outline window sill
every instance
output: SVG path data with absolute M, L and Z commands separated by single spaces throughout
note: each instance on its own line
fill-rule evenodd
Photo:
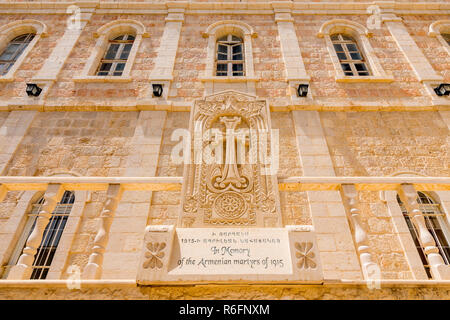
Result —
M 7 76 L 0 76 L 0 82 L 12 82 L 16 79 L 12 76 L 5 75 Z
M 347 83 L 357 83 L 362 82 L 369 83 L 382 82 L 389 83 L 394 81 L 394 78 L 391 76 L 336 76 L 336 82 Z
M 203 82 L 222 82 L 226 83 L 235 82 L 247 82 L 251 81 L 255 82 L 259 81 L 259 78 L 249 77 L 243 76 L 229 77 L 231 76 L 224 77 L 218 76 L 215 76 L 211 77 L 203 77 L 199 79 Z
M 73 79 L 74 82 L 95 83 L 103 83 L 101 82 L 110 83 L 117 83 L 131 82 L 132 80 L 130 77 L 126 76 L 127 77 L 121 76 L 85 76 L 83 77 L 77 77 Z

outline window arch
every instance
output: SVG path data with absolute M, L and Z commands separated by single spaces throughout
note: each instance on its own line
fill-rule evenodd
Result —
M 110 40 L 109 41 L 108 47 L 103 57 L 100 62 L 97 72 L 97 76 L 120 76 L 122 75 L 134 42 L 135 38 L 133 35 L 128 34 L 124 34 L 116 37 Z
M 6 74 L 14 64 L 32 40 L 36 34 L 32 33 L 28 33 L 16 37 L 10 41 L 6 47 L 0 55 L 0 77 Z
M 445 214 L 442 210 L 440 204 L 429 195 L 422 192 L 418 192 L 417 202 L 423 214 L 426 226 L 428 230 L 433 237 L 440 254 L 447 265 L 450 265 L 450 229 L 445 218 Z M 408 212 L 397 194 L 397 201 L 400 207 L 414 242 L 427 274 L 430 279 L 432 278 L 430 268 L 423 248 L 419 241 L 419 237 L 416 229 L 410 218 Z
M 40 244 L 34 257 L 32 273 L 30 279 L 45 279 L 47 275 L 54 256 L 62 235 L 75 200 L 75 194 L 71 191 L 65 191 L 60 201 L 55 208 L 49 221 L 46 227 Z M 26 223 L 21 236 L 16 246 L 16 249 L 11 258 L 8 264 L 11 265 L 16 265 L 19 258 L 20 257 L 25 246 L 28 238 L 34 230 L 35 224 L 44 203 L 44 198 L 41 197 L 33 203 L 27 215 Z
M 99 28 L 93 35 L 98 38 L 95 47 L 86 63 L 81 76 L 75 77 L 74 81 L 85 82 L 124 81 L 131 81 L 130 74 L 136 55 L 143 37 L 148 37 L 144 26 L 141 22 L 133 20 L 115 20 Z
M 47 26 L 41 22 L 36 20 L 18 20 L 2 26 L 0 28 L 0 81 L 12 81 L 15 73 L 26 57 L 40 38 L 46 36 Z
M 245 77 L 249 79 L 254 78 L 254 72 L 252 46 L 251 38 L 258 36 L 249 25 L 240 21 L 228 20 L 216 22 L 210 25 L 203 34 L 203 37 L 208 38 L 207 64 L 205 71 L 205 79 L 216 76 Z M 235 69 L 233 72 L 233 66 Z
M 244 61 L 244 51 L 243 40 L 239 37 L 232 34 L 228 34 L 223 36 L 217 40 L 216 53 L 216 76 L 245 76 Z
M 393 82 L 393 76 L 387 75 L 380 63 L 368 39 L 371 34 L 366 27 L 358 23 L 344 19 L 335 19 L 326 22 L 322 25 L 317 35 L 325 39 L 328 50 L 336 72 L 335 78 L 337 82 L 359 82 L 363 81 L 376 82 Z
M 450 56 L 450 20 L 438 20 L 440 21 L 436 21 L 430 25 L 428 35 L 432 37 L 436 37 L 443 47 L 447 52 Z

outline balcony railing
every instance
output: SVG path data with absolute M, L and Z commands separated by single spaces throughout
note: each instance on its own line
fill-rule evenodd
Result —
M 24 191 L 29 190 L 44 191 L 44 202 L 34 229 L 29 238 L 16 266 L 11 269 L 9 279 L 29 279 L 35 253 L 42 239 L 42 235 L 52 213 L 65 190 L 78 190 L 107 191 L 107 197 L 100 216 L 101 224 L 96 236 L 88 263 L 83 272 L 83 279 L 100 279 L 102 271 L 103 257 L 105 251 L 114 214 L 123 192 L 127 190 L 152 191 L 181 191 L 183 177 L 44 177 L 2 176 L 0 180 L 0 202 L 4 199 L 8 191 Z M 410 218 L 417 230 L 419 239 L 424 249 L 435 280 L 450 280 L 450 266 L 445 264 L 433 239 L 425 224 L 424 217 L 416 200 L 418 191 L 450 191 L 450 177 L 278 177 L 279 191 L 284 192 L 315 191 L 339 191 L 350 223 L 357 252 L 365 278 L 367 278 L 370 268 L 374 263 L 370 253 L 366 232 L 360 222 L 360 215 L 358 191 L 397 191 L 409 214 Z

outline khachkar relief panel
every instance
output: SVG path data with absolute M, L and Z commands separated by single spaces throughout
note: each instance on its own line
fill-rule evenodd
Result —
M 266 101 L 234 92 L 227 92 L 208 97 L 195 103 L 191 116 L 188 146 L 191 152 L 185 159 L 182 211 L 179 224 L 182 227 L 238 226 L 261 226 L 272 227 L 281 226 L 281 219 L 276 174 L 278 167 L 278 130 L 271 130 L 270 115 Z
M 180 131 L 174 135 L 182 138 L 172 154 L 172 162 L 178 158 L 184 162 L 184 176 L 179 218 L 176 226 L 147 226 L 137 279 L 140 285 L 168 282 L 178 284 L 209 281 L 228 282 L 320 283 L 323 279 L 320 258 L 313 226 L 284 226 L 281 219 L 277 178 L 279 137 L 277 131 L 271 128 L 269 108 L 267 102 L 238 92 L 229 91 L 210 96 L 196 102 L 191 112 L 189 132 Z

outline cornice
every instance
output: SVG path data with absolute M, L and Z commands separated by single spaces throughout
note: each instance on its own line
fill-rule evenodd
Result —
M 68 6 L 75 5 L 84 8 L 94 9 L 98 13 L 104 13 L 115 14 L 119 13 L 138 14 L 166 14 L 174 9 L 184 9 L 186 14 L 272 14 L 283 11 L 292 11 L 292 15 L 308 15 L 313 14 L 318 15 L 341 14 L 361 14 L 368 15 L 367 8 L 371 6 L 376 5 L 385 12 L 404 15 L 427 14 L 445 15 L 450 14 L 450 2 L 407 2 L 379 1 L 358 3 L 352 2 L 301 2 L 283 1 L 265 2 L 261 1 L 239 2 L 198 2 L 178 1 L 156 2 L 151 1 L 145 2 L 131 2 L 123 1 L 119 2 L 99 1 L 50 2 L 42 1 L 23 1 L 19 2 L 2 0 L 0 4 L 0 14 L 22 14 L 26 13 L 37 14 L 65 14 Z

